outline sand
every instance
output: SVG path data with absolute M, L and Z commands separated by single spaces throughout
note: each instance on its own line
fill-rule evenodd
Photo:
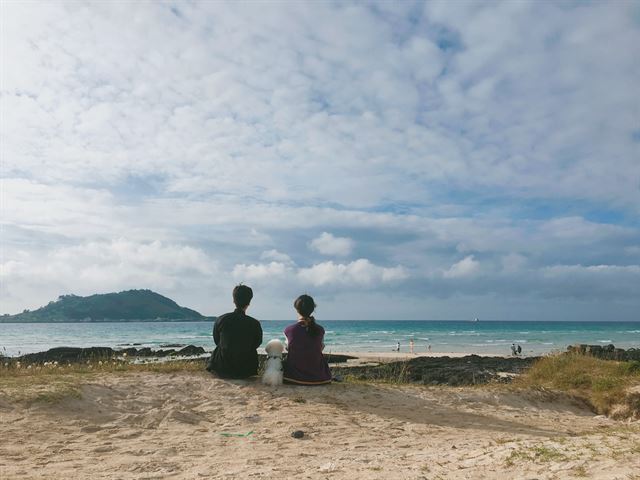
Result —
M 548 394 L 515 392 L 503 387 L 461 388 L 356 384 L 335 384 L 319 387 L 284 386 L 275 388 L 263 386 L 257 381 L 224 381 L 203 373 L 154 373 L 100 374 L 83 379 L 80 396 L 25 404 L 0 393 L 0 479 L 42 478 L 185 479 L 213 478 L 280 479 L 565 479 L 577 477 L 629 480 L 640 476 L 640 425 L 623 423 L 597 416 L 565 399 L 553 399 Z M 294 429 L 306 432 L 302 439 L 291 438 Z M 245 436 L 226 436 L 222 433 L 249 434 Z
M 417 352 L 413 353 L 400 351 L 402 352 L 332 352 L 338 355 L 346 355 L 356 358 L 347 360 L 347 365 L 359 365 L 365 363 L 379 363 L 412 360 L 413 358 L 424 357 L 440 357 L 461 358 L 472 354 L 468 353 L 452 352 Z M 485 357 L 510 357 L 507 355 L 492 354 L 480 353 L 482 354 L 474 353 L 473 355 Z

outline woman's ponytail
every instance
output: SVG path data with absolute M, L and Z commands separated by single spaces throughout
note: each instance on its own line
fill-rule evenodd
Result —
M 317 336 L 320 330 L 312 314 L 315 309 L 316 305 L 312 297 L 305 294 L 297 298 L 294 303 L 294 307 L 298 313 L 302 318 L 302 322 L 307 332 L 312 336 Z

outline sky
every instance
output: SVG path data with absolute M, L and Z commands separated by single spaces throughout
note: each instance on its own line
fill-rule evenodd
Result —
M 62 294 L 86 295 L 146 287 L 210 316 L 232 310 L 231 289 L 241 281 L 254 289 L 250 313 L 260 319 L 294 319 L 293 300 L 304 292 L 316 298 L 318 319 L 351 319 L 640 320 L 640 3 L 631 1 L 349 2 L 23 2 L 3 0 L 0 8 L 1 72 L 0 313 L 15 313 L 44 305 Z

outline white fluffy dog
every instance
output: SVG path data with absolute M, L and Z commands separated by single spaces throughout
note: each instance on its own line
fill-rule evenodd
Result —
M 284 349 L 285 348 L 282 342 L 277 339 L 271 339 L 265 347 L 267 355 L 265 370 L 262 377 L 262 383 L 273 386 L 281 385 L 283 382 L 283 368 L 282 361 Z

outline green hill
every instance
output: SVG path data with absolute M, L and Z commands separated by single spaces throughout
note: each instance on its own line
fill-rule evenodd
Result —
M 86 322 L 115 321 L 199 321 L 212 320 L 212 317 L 206 317 L 194 310 L 180 306 L 172 300 L 150 290 L 130 290 L 117 293 L 97 294 L 85 297 L 73 295 L 61 295 L 58 300 L 36 310 L 30 311 L 26 310 L 21 314 L 0 316 L 0 323 L 13 322 Z

